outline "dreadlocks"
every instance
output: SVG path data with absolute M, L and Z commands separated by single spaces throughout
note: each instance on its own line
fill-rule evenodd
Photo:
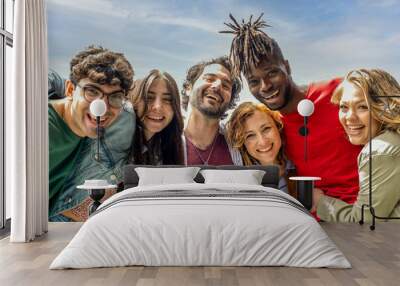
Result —
M 253 23 L 252 20 L 253 15 L 252 14 L 246 24 L 243 18 L 241 25 L 230 13 L 229 16 L 233 23 L 223 23 L 232 30 L 220 31 L 220 33 L 229 33 L 235 35 L 232 41 L 229 58 L 232 68 L 233 74 L 238 77 L 242 71 L 245 75 L 249 74 L 251 68 L 256 66 L 265 58 L 269 59 L 275 57 L 280 60 L 283 60 L 283 55 L 276 41 L 260 29 L 267 27 L 272 27 L 262 20 L 263 12 Z

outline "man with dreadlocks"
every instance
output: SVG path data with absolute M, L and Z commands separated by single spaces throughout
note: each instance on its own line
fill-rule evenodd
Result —
M 184 98 L 183 102 L 190 103 L 191 111 L 188 118 L 187 125 L 184 131 L 185 145 L 185 160 L 187 165 L 243 165 L 239 151 L 229 146 L 225 137 L 225 130 L 219 121 L 226 115 L 226 111 L 235 106 L 235 102 L 238 98 L 241 87 L 239 79 L 232 76 L 230 65 L 227 56 L 196 64 L 189 69 L 183 87 L 182 94 Z M 188 107 L 184 105 L 184 110 Z
M 283 56 L 280 48 L 277 42 L 261 29 L 268 26 L 262 19 L 262 15 L 253 22 L 251 16 L 248 22 L 238 23 L 234 17 L 230 15 L 232 23 L 225 23 L 231 30 L 221 32 L 234 34 L 230 54 L 230 61 L 235 75 L 243 74 L 247 81 L 251 93 L 261 102 L 271 109 L 280 111 L 284 127 L 283 132 L 287 143 L 285 149 L 287 156 L 295 165 L 299 176 L 320 176 L 322 180 L 316 182 L 316 187 L 323 190 L 326 195 L 338 198 L 348 203 L 353 203 L 357 197 L 358 189 L 357 156 L 361 148 L 350 144 L 346 138 L 338 118 L 338 107 L 331 104 L 330 100 L 332 93 L 341 81 L 340 79 L 335 79 L 322 83 L 310 83 L 307 88 L 302 88 L 295 84 L 292 78 L 289 63 Z M 304 139 L 299 131 L 303 124 L 303 118 L 297 112 L 297 105 L 303 99 L 309 99 L 315 104 L 315 111 L 309 120 L 309 129 L 308 140 L 309 152 L 308 159 L 305 163 L 303 149 Z
M 133 78 L 133 70 L 130 64 L 122 54 L 116 53 L 100 47 L 91 46 L 72 57 L 70 65 L 70 79 L 65 81 L 64 98 L 60 87 L 64 85 L 63 80 L 58 76 L 53 75 L 49 77 L 49 81 L 61 98 L 50 102 L 48 107 L 49 135 L 49 221 L 81 221 L 87 219 L 88 209 L 91 201 L 86 190 L 78 190 L 76 187 L 88 179 L 104 179 L 113 184 L 118 184 L 122 179 L 122 167 L 127 160 L 135 127 L 134 114 L 124 104 L 125 96 L 132 84 Z M 89 111 L 90 102 L 99 98 L 103 99 L 106 103 L 107 111 L 100 119 L 100 126 L 104 128 L 104 134 L 101 139 L 100 156 L 96 161 L 96 120 Z M 56 80 L 57 84 L 52 83 Z

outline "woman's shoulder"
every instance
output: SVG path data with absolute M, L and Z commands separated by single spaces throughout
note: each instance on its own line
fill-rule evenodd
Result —
M 392 131 L 386 131 L 372 139 L 372 149 L 373 153 L 380 154 L 393 154 L 400 155 L 400 134 L 396 132 Z
M 400 157 L 400 134 L 396 132 L 387 130 L 372 139 L 371 141 L 372 157 L 381 156 L 387 156 Z M 370 142 L 364 146 L 361 152 L 360 156 L 361 161 L 368 158 L 369 154 Z

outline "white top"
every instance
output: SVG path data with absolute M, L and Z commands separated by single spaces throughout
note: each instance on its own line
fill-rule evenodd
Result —
M 312 181 L 321 180 L 321 178 L 319 177 L 313 177 L 301 176 L 298 176 L 294 177 L 289 177 L 290 180 L 299 181 Z

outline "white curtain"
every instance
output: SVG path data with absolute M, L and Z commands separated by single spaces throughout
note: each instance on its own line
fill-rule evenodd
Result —
M 47 32 L 45 0 L 16 0 L 15 4 L 14 33 L 14 68 L 12 78 L 12 96 L 6 99 L 6 187 L 11 189 L 11 231 L 10 242 L 28 242 L 43 234 L 48 228 L 48 140 L 47 73 L 48 66 L 47 49 Z

